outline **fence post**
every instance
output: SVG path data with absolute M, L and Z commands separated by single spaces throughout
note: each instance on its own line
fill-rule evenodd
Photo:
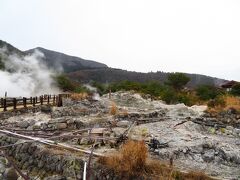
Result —
M 40 102 L 42 106 L 43 104 L 43 96 L 40 96 Z
M 58 107 L 61 107 L 62 105 L 62 95 L 60 93 L 58 96 Z
M 33 99 L 34 98 L 30 97 L 30 103 L 33 104 Z
M 49 106 L 50 100 L 50 96 L 48 94 L 47 99 L 47 103 Z
M 24 108 L 27 108 L 27 100 L 24 96 L 23 98 L 23 104 Z
M 54 94 L 53 99 L 53 106 L 55 106 L 56 102 L 55 103 L 56 99 L 56 96 Z
M 7 111 L 7 102 L 6 97 L 3 101 L 3 110 L 6 111 Z
M 31 99 L 33 100 L 33 106 L 35 106 L 35 98 Z
M 1 107 L 3 107 L 3 98 L 1 98 Z
M 17 106 L 17 102 L 16 98 L 13 98 L 13 109 L 16 110 Z

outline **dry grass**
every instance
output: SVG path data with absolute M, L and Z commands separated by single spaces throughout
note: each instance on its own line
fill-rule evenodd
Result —
M 112 115 L 116 115 L 118 110 L 117 111 L 117 106 L 116 105 L 112 100 L 110 110 L 109 114 L 110 113 Z
M 83 100 L 87 98 L 88 98 L 88 94 L 86 93 L 74 93 L 72 94 L 71 94 L 70 98 L 73 100 Z
M 217 113 L 223 111 L 225 111 L 232 108 L 238 111 L 239 113 L 240 111 L 240 98 L 238 97 L 227 95 L 222 97 L 224 102 L 225 102 L 225 105 L 223 106 L 218 106 L 210 108 L 208 108 L 208 112 L 211 113 Z
M 213 179 L 200 172 L 183 173 L 176 170 L 171 166 L 156 160 L 150 160 L 148 157 L 148 150 L 144 142 L 145 141 L 129 141 L 123 145 L 119 152 L 108 157 L 101 157 L 99 160 L 100 163 L 104 165 L 109 169 L 114 170 L 114 176 L 118 176 L 122 179 L 167 179 L 172 180 L 176 179 L 181 180 L 211 180 Z
M 226 103 L 226 105 L 225 109 L 228 109 L 233 108 L 237 110 L 238 111 L 240 111 L 240 98 L 232 96 L 225 96 L 224 99 Z

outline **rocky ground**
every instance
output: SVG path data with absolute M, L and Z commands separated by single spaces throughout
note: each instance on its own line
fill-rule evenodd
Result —
M 65 98 L 63 107 L 52 107 L 44 106 L 33 112 L 14 114 L 11 113 L 0 116 L 2 119 L 0 123 L 2 129 L 33 137 L 38 137 L 46 139 L 55 136 L 60 136 L 67 133 L 75 136 L 59 138 L 55 141 L 64 143 L 72 147 L 86 150 L 90 150 L 93 144 L 98 144 L 94 152 L 105 155 L 113 151 L 119 144 L 117 140 L 121 140 L 122 134 L 127 134 L 129 138 L 148 141 L 149 143 L 153 139 L 159 140 L 159 144 L 157 148 L 149 148 L 152 158 L 158 159 L 168 162 L 171 158 L 175 167 L 183 171 L 196 170 L 201 170 L 216 178 L 223 179 L 240 179 L 240 116 L 233 111 L 231 111 L 214 116 L 204 113 L 206 106 L 199 106 L 187 107 L 183 104 L 171 105 L 167 105 L 161 101 L 153 101 L 149 99 L 144 99 L 138 94 L 131 92 L 119 92 L 111 94 L 111 99 L 109 99 L 109 95 L 105 95 L 97 100 L 89 100 L 73 101 Z M 37 171 L 44 171 L 49 172 L 42 175 L 31 173 L 35 166 L 34 162 L 25 164 L 25 167 L 22 159 L 16 162 L 20 169 L 24 169 L 32 177 L 37 177 L 39 179 L 57 179 L 52 175 L 57 175 L 63 178 L 66 174 L 65 168 L 67 168 L 68 178 L 77 179 L 81 179 L 81 173 L 74 173 L 83 171 L 83 162 L 88 161 L 89 155 L 63 152 L 58 149 L 55 154 L 56 147 L 51 146 L 49 156 L 58 156 L 45 162 L 53 161 L 57 164 L 61 159 L 65 159 L 62 167 L 58 171 L 56 166 L 51 166 L 52 169 L 44 163 L 48 157 L 38 157 L 43 163 L 43 166 L 38 167 Z M 4 156 L 0 157 L 0 179 L 14 172 Z M 70 168 L 70 169 L 63 165 L 72 160 L 70 159 L 77 159 L 79 166 Z M 11 152 L 8 156 L 13 157 L 14 162 L 19 159 L 15 149 Z M 46 145 L 34 142 L 37 150 L 46 148 Z M 8 139 L 0 140 L 2 146 L 13 143 Z M 99 137 L 105 137 L 105 139 L 92 139 L 88 137 L 89 133 Z M 116 114 L 111 114 L 110 110 L 113 105 L 113 101 L 117 109 Z M 14 143 L 18 143 L 24 140 L 15 136 Z M 81 129 L 89 129 L 79 134 L 75 132 Z M 2 137 L 9 136 L 1 132 Z M 26 155 L 32 157 L 33 152 Z M 24 150 L 19 152 L 26 153 Z

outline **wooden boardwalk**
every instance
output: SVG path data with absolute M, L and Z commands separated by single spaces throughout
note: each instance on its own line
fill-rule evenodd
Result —
M 58 107 L 62 106 L 62 98 L 66 98 L 70 97 L 70 94 L 59 94 L 57 95 L 45 95 L 32 97 L 28 98 L 24 97 L 20 98 L 1 98 L 0 101 L 0 112 L 8 111 L 25 108 L 33 107 L 41 105 L 47 105 L 58 106 Z

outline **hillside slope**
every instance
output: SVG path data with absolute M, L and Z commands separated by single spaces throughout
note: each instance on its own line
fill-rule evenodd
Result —
M 24 52 L 27 53 L 32 53 L 36 50 L 37 50 L 41 51 L 44 55 L 45 57 L 45 61 L 48 66 L 55 69 L 61 67 L 62 67 L 63 71 L 67 73 L 68 72 L 72 72 L 77 70 L 86 69 L 105 68 L 107 67 L 107 65 L 95 61 L 87 60 L 78 57 L 72 56 L 71 56 L 58 52 L 49 50 L 39 47 L 32 49 Z
M 95 81 L 103 83 L 118 82 L 118 81 L 127 80 L 131 81 L 144 82 L 153 80 L 163 82 L 166 80 L 169 73 L 161 72 L 161 71 L 154 73 L 152 72 L 148 73 L 144 73 L 124 70 L 111 68 L 104 64 L 95 61 L 87 60 L 77 57 L 64 54 L 64 53 L 53 51 L 39 47 L 25 51 L 22 51 L 9 44 L 6 42 L 0 40 L 0 48 L 6 47 L 8 51 L 4 51 L 5 55 L 9 55 L 10 54 L 15 53 L 21 56 L 31 54 L 36 50 L 37 50 L 43 53 L 45 57 L 43 60 L 44 64 L 45 62 L 49 68 L 57 70 L 61 69 L 73 80 L 80 82 L 86 83 L 90 81 Z M 185 74 L 191 78 L 191 82 L 187 85 L 190 87 L 195 87 L 201 84 L 218 85 L 222 84 L 225 80 L 197 74 Z M 0 70 L 3 66 L 1 63 L 1 56 L 0 57 Z M 1 50 L 0 54 L 1 55 Z
M 125 80 L 141 82 L 153 81 L 157 81 L 162 82 L 166 81 L 168 76 L 170 73 L 163 72 L 159 72 L 153 73 L 155 72 L 145 73 L 137 72 L 111 68 L 103 68 L 101 69 L 89 69 L 77 71 L 69 73 L 68 74 L 69 77 L 74 80 L 82 83 L 86 83 L 92 80 L 93 81 L 104 83 L 108 83 L 121 81 Z M 225 82 L 225 80 L 197 74 L 185 74 L 192 79 L 190 81 L 188 84 L 188 87 L 195 87 L 199 85 L 205 84 L 218 86 L 224 82 Z

